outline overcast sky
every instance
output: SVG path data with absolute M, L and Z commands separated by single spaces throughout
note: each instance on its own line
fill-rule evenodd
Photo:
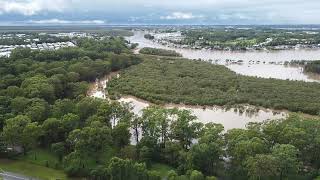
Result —
M 320 24 L 320 0 L 0 0 L 0 24 L 22 23 L 27 24 Z

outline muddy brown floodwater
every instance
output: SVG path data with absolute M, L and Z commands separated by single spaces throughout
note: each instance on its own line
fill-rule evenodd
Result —
M 261 77 L 266 78 L 273 78 L 287 80 L 285 79 L 294 80 L 298 80 L 310 82 L 320 82 L 320 76 L 315 74 L 312 75 L 304 73 L 301 67 L 284 66 L 285 61 L 300 60 L 320 60 L 320 49 L 293 49 L 287 50 L 269 51 L 263 50 L 259 51 L 255 50 L 251 51 L 222 51 L 199 49 L 201 50 L 192 49 L 180 48 L 169 46 L 162 45 L 156 42 L 151 41 L 144 38 L 144 34 L 148 32 L 140 31 L 135 31 L 133 36 L 127 38 L 128 41 L 139 44 L 138 49 L 145 47 L 159 48 L 177 51 L 178 53 L 182 54 L 184 58 L 194 59 L 213 60 L 213 62 L 219 64 L 224 65 L 236 73 L 244 75 Z M 241 60 L 244 62 L 240 64 L 226 63 L 226 60 L 234 60 L 236 61 Z

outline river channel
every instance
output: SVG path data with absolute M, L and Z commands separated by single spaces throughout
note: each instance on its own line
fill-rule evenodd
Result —
M 240 51 L 221 51 L 215 50 L 195 49 L 179 48 L 158 43 L 144 38 L 144 35 L 148 32 L 140 31 L 134 31 L 134 35 L 126 39 L 132 43 L 139 43 L 138 49 L 145 47 L 159 48 L 171 50 L 174 50 L 178 52 L 183 55 L 183 57 L 190 59 L 195 59 L 210 60 L 214 63 L 220 64 L 224 65 L 230 69 L 235 72 L 243 75 L 254 76 L 265 78 L 273 78 L 287 80 L 297 80 L 311 82 L 320 82 L 320 76 L 313 74 L 305 74 L 302 67 L 284 65 L 285 61 L 300 60 L 320 60 L 320 49 L 314 49 L 310 50 L 304 49 L 295 49 L 271 51 L 264 50 Z M 241 64 L 231 63 L 227 63 L 226 60 L 243 61 Z

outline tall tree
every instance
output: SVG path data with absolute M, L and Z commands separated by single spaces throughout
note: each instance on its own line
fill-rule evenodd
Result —
M 297 148 L 291 145 L 287 144 L 283 144 L 279 145 L 274 146 L 272 150 L 272 154 L 277 160 L 279 171 L 280 180 L 281 179 L 286 178 L 290 175 L 296 175 L 298 172 L 301 165 L 300 161 L 298 160 L 298 156 L 299 152 Z
M 278 162 L 276 158 L 272 155 L 269 155 L 259 154 L 254 157 L 250 157 L 246 162 L 246 166 L 249 178 L 253 180 L 268 179 L 276 179 L 274 178 L 278 176 Z
M 201 123 L 195 122 L 196 118 L 195 116 L 191 115 L 191 112 L 187 110 L 182 110 L 174 109 L 172 112 L 173 116 L 177 117 L 172 121 L 172 122 L 170 126 L 171 132 L 171 138 L 179 141 L 182 146 L 186 149 L 187 149 L 191 146 L 192 140 L 193 140 L 199 137 L 203 124 Z
M 3 135 L 6 142 L 14 147 L 21 147 L 23 151 L 23 153 L 25 153 L 36 145 L 38 141 L 37 140 L 41 134 L 41 129 L 39 125 L 35 122 L 32 123 L 29 117 L 21 115 L 19 115 L 14 118 L 8 119 L 5 126 L 3 130 Z

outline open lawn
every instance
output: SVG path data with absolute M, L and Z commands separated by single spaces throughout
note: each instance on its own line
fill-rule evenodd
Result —
M 5 159 L 0 159 L 0 167 L 2 170 L 20 174 L 23 175 L 32 177 L 45 180 L 54 180 L 59 179 L 63 180 L 68 179 L 66 175 L 63 171 L 53 169 L 37 165 L 22 161 L 18 161 Z

